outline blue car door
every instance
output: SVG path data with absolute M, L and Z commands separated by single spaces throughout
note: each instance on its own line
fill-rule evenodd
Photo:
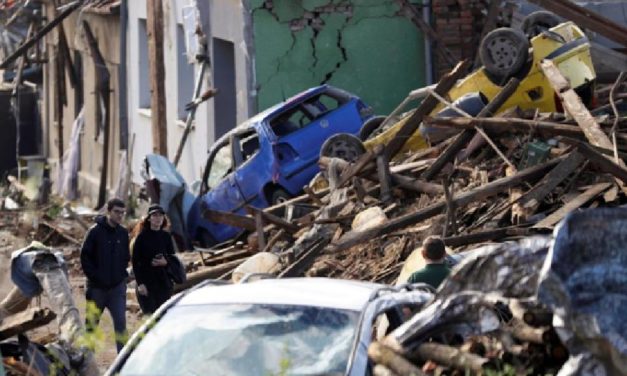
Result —
M 209 221 L 202 216 L 202 212 L 206 209 L 228 212 L 233 212 L 243 205 L 244 199 L 238 186 L 233 170 L 235 166 L 233 158 L 231 139 L 226 139 L 214 149 L 209 158 L 205 183 L 209 190 L 201 198 L 200 210 L 201 212 L 200 227 L 204 228 L 216 241 L 221 242 L 231 238 L 243 229 Z
M 325 93 L 323 93 L 304 100 L 271 120 L 270 126 L 278 138 L 277 143 L 275 147 L 280 165 L 279 169 L 281 177 L 287 181 L 287 188 L 293 188 L 292 193 L 299 191 L 318 171 L 317 163 L 322 145 L 328 138 L 335 134 L 345 132 L 354 134 L 358 132 L 362 122 L 358 111 L 353 101 L 349 101 L 348 98 L 335 98 Z
M 244 206 L 248 205 L 259 208 L 265 207 L 267 202 L 263 190 L 264 186 L 272 181 L 273 156 L 270 149 L 267 139 L 263 133 L 258 133 L 254 128 L 243 132 L 236 134 L 232 141 L 233 145 L 233 153 L 236 166 L 235 174 L 235 178 L 243 198 L 243 204 L 238 211 L 241 215 L 246 213 Z

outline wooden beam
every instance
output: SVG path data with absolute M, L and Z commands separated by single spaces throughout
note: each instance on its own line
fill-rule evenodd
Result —
M 453 161 L 459 151 L 470 142 L 475 133 L 475 129 L 467 129 L 457 136 L 451 145 L 449 145 L 446 149 L 426 171 L 421 176 L 426 180 L 430 180 L 438 174 L 449 162 Z M 476 117 L 491 117 L 496 113 L 518 88 L 520 81 L 513 77 L 490 102 L 479 113 Z
M 48 308 L 32 308 L 27 310 L 6 318 L 0 324 L 0 341 L 7 339 L 15 335 L 46 325 L 51 322 L 56 318 L 56 314 Z
M 249 258 L 245 257 L 243 258 L 231 261 L 212 267 L 192 273 L 188 274 L 186 282 L 182 284 L 175 284 L 174 289 L 174 293 L 180 292 L 193 286 L 203 281 L 210 279 L 215 279 L 232 270 L 241 264 Z
M 283 218 L 273 215 L 273 214 L 251 206 L 247 206 L 247 211 L 253 215 L 255 215 L 260 212 L 264 220 L 286 230 L 289 233 L 295 233 L 300 230 L 300 227 L 294 224 L 284 220 Z
M 63 11 L 54 19 L 43 27 L 33 36 L 25 41 L 10 55 L 0 64 L 0 69 L 5 69 L 14 61 L 46 35 L 66 18 L 75 10 L 83 4 L 83 0 L 79 0 L 67 5 Z
M 598 151 L 594 149 L 588 144 L 570 139 L 565 139 L 566 142 L 577 146 L 577 150 L 592 162 L 596 166 L 605 172 L 613 175 L 614 177 L 627 184 L 627 169 L 622 165 L 617 164 L 612 160 L 602 154 Z
M 393 197 L 392 194 L 392 183 L 388 160 L 385 153 L 380 153 L 376 158 L 377 169 L 377 173 L 378 179 L 380 183 L 380 200 L 385 203 L 391 201 Z
M 422 193 L 426 193 L 431 195 L 442 194 L 444 191 L 442 186 L 437 184 L 427 182 L 416 179 L 413 179 L 403 175 L 395 173 L 390 173 L 390 176 L 393 182 L 403 188 Z M 375 165 L 371 163 L 361 170 L 359 175 L 374 182 L 378 182 L 379 178 L 377 174 L 373 172 Z M 342 160 L 335 160 L 339 168 L 352 174 L 351 170 L 357 171 L 357 168 L 350 167 L 355 165 Z M 326 157 L 322 157 L 319 159 L 319 163 L 323 166 L 328 166 L 330 162 L 330 158 Z
M 368 348 L 368 357 L 376 364 L 381 364 L 396 374 L 410 376 L 426 376 L 426 374 L 419 368 L 389 347 L 379 342 L 372 342 Z
M 278 278 L 297 277 L 302 276 L 305 272 L 313 263 L 318 255 L 325 247 L 327 243 L 324 239 L 320 238 L 308 249 L 304 252 L 300 254 L 302 255 L 279 274 Z
M 335 252 L 349 248 L 355 245 L 422 221 L 442 213 L 446 207 L 446 201 L 441 201 L 418 211 L 401 216 L 375 227 L 370 229 L 358 232 L 350 232 L 346 234 L 336 242 L 331 244 L 328 249 L 332 252 Z M 513 176 L 502 178 L 484 185 L 476 189 L 466 192 L 461 193 L 451 201 L 458 207 L 464 206 L 476 201 L 485 199 L 496 195 L 512 187 L 522 183 L 528 182 L 543 176 L 546 171 L 559 163 L 564 157 L 559 157 L 540 165 L 526 169 Z
M 559 209 L 533 226 L 535 228 L 548 228 L 552 227 L 564 218 L 569 213 L 579 208 L 589 201 L 593 199 L 601 193 L 608 189 L 613 183 L 600 183 L 595 185 L 594 185 Z
M 538 183 L 534 187 L 519 198 L 518 203 L 525 215 L 525 220 L 530 216 L 535 213 L 543 200 L 547 196 L 563 181 L 583 163 L 585 159 L 581 153 L 575 151 L 570 154 L 554 168 Z
M 149 66 L 151 90 L 151 114 L 152 128 L 153 152 L 168 157 L 167 142 L 166 96 L 165 91 L 164 43 L 164 17 L 162 0 L 146 0 L 146 17 L 148 40 Z
M 261 250 L 265 249 L 266 244 L 266 240 L 264 230 L 264 223 L 263 219 L 262 212 L 257 211 L 254 215 L 256 229 L 258 249 Z
M 531 229 L 513 226 L 513 227 L 498 228 L 493 230 L 489 230 L 468 234 L 443 238 L 445 245 L 449 247 L 457 247 L 479 243 L 489 241 L 497 241 L 510 236 L 527 236 L 534 232 L 529 230 Z
M 422 101 L 422 102 L 392 139 L 386 146 L 385 152 L 389 160 L 392 160 L 394 156 L 398 153 L 406 142 L 417 129 L 422 121 L 423 117 L 427 115 L 433 111 L 439 102 L 433 95 L 430 95 Z M 470 65 L 470 61 L 466 60 L 457 64 L 454 69 L 443 77 L 434 89 L 434 92 L 444 97 L 456 83 L 458 79 L 462 78 L 466 73 Z
M 58 32 L 59 34 L 59 51 L 63 56 L 64 64 L 67 71 L 70 83 L 72 88 L 75 88 L 77 84 L 79 79 L 76 72 L 72 59 L 69 47 L 64 29 L 63 24 L 60 24 Z
M 596 120 L 585 106 L 576 92 L 571 87 L 569 82 L 562 74 L 552 60 L 542 60 L 541 67 L 545 75 L 553 88 L 560 98 L 564 108 L 575 120 L 582 129 L 586 137 L 590 142 L 593 145 L 612 150 L 613 145 L 608 136 L 602 130 Z
M 192 128 L 192 124 L 195 117 L 196 111 L 198 106 L 196 105 L 190 108 L 187 115 L 185 128 L 180 140 L 173 162 L 174 166 L 177 167 L 182 155 L 182 152 Z M 203 56 L 201 67 L 196 79 L 194 93 L 192 100 L 192 103 L 199 98 L 205 72 L 209 66 L 208 57 Z M 203 54 L 207 55 L 207 45 L 205 42 L 202 47 Z M 213 96 L 217 92 L 213 91 Z
M 424 361 L 433 361 L 438 364 L 454 368 L 463 371 L 470 371 L 474 374 L 484 374 L 486 369 L 495 369 L 494 365 L 487 358 L 481 357 L 475 354 L 465 352 L 457 348 L 434 342 L 429 343 L 424 343 L 419 346 L 413 355 Z
M 209 209 L 205 209 L 203 212 L 203 217 L 208 220 L 211 221 L 245 229 L 249 231 L 256 231 L 257 229 L 256 223 L 254 218 L 248 216 L 244 216 L 228 212 L 220 211 Z
M 580 138 L 585 136 L 581 127 L 571 125 L 545 121 L 539 121 L 515 118 L 469 118 L 457 117 L 435 118 L 428 117 L 423 121 L 430 126 L 435 126 L 450 127 L 464 129 L 474 129 L 475 126 L 481 127 L 485 130 L 493 134 L 517 132 L 522 132 L 526 133 L 533 132 L 537 132 L 544 136 L 563 136 Z

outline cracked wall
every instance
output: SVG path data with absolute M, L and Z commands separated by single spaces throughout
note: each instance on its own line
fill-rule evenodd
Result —
M 356 94 L 373 107 L 378 114 L 390 113 L 411 90 L 425 85 L 424 50 L 423 36 L 410 21 L 401 15 L 397 2 L 392 0 L 251 0 L 251 5 L 255 48 L 257 101 L 258 111 L 263 110 L 306 88 L 326 83 L 345 89 Z

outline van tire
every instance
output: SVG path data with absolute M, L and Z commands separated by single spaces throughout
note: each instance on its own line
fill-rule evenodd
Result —
M 380 127 L 386 118 L 385 116 L 374 116 L 365 122 L 360 129 L 359 134 L 359 138 L 363 141 L 365 141 L 373 135 Z
M 488 74 L 497 80 L 504 82 L 509 78 L 516 75 L 525 65 L 529 56 L 529 49 L 530 45 L 528 40 L 524 33 L 520 30 L 509 28 L 498 28 L 488 33 L 483 39 L 480 45 L 479 51 L 479 55 L 483 65 Z
M 536 11 L 526 16 L 523 20 L 521 26 L 522 31 L 524 32 L 528 39 L 530 39 L 542 33 L 542 32 L 560 24 L 562 21 L 557 15 L 551 12 L 547 11 Z

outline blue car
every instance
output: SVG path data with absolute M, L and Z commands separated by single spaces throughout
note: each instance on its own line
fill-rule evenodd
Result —
M 240 233 L 242 229 L 207 220 L 203 215 L 206 209 L 245 215 L 247 206 L 263 208 L 279 203 L 299 194 L 320 169 L 317 164 L 321 148 L 328 138 L 339 133 L 358 134 L 362 124 L 372 116 L 373 110 L 356 96 L 328 85 L 323 85 L 303 92 L 258 114 L 221 137 L 210 149 L 203 175 L 195 195 L 188 191 L 182 178 L 165 158 L 155 155 L 147 156 L 145 171 L 148 191 L 152 200 L 164 206 L 174 223 L 174 232 L 178 232 L 188 240 L 196 240 L 207 246 L 228 240 Z

